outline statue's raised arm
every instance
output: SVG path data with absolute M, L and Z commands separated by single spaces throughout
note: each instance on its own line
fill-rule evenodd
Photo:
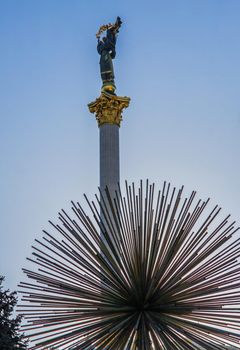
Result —
M 101 26 L 96 36 L 98 40 L 97 50 L 100 55 L 100 68 L 101 76 L 103 84 L 102 87 L 102 91 L 104 91 L 113 94 L 116 88 L 114 80 L 114 71 L 113 66 L 112 59 L 114 59 L 116 55 L 116 46 L 117 34 L 122 23 L 120 17 L 117 17 L 115 24 L 109 24 Z M 101 34 L 106 32 L 106 35 L 101 38 Z

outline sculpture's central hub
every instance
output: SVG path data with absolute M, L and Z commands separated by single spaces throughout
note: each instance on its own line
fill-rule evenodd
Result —
M 136 309 L 138 309 L 136 310 L 140 312 L 147 311 L 148 311 L 149 304 L 147 303 L 143 303 L 145 302 L 137 304 Z

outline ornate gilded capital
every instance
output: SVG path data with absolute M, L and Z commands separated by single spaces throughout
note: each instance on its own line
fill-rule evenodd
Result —
M 130 98 L 128 97 L 122 97 L 114 95 L 104 92 L 102 92 L 99 98 L 98 97 L 95 101 L 88 104 L 89 110 L 90 112 L 95 114 L 97 122 L 98 122 L 98 126 L 100 126 L 107 123 L 110 124 L 117 124 L 119 127 L 122 119 L 122 111 L 123 109 L 128 107 L 129 106 Z

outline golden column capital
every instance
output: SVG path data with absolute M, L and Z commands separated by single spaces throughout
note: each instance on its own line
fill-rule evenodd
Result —
M 102 92 L 99 98 L 98 98 L 93 102 L 89 103 L 88 106 L 90 112 L 95 114 L 97 122 L 98 122 L 98 126 L 100 126 L 104 124 L 114 124 L 120 126 L 122 119 L 122 111 L 123 109 L 128 107 L 130 102 L 130 98 L 128 97 L 122 97 L 110 94 L 106 92 Z

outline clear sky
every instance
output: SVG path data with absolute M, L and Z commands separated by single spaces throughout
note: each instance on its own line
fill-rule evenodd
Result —
M 212 205 L 220 204 L 225 214 L 231 214 L 239 223 L 240 173 L 239 155 L 240 145 L 240 39 L 240 0 L 157 0 L 139 1 L 59 0 L 0 0 L 0 92 L 1 194 L 0 273 L 6 276 L 5 286 L 15 290 L 22 276 L 21 268 L 28 265 L 25 258 L 31 254 L 31 246 L 35 238 L 41 236 L 41 230 L 48 227 L 48 219 L 56 219 L 58 210 L 70 207 L 70 200 L 83 201 L 83 192 L 92 197 L 97 190 L 99 178 L 98 151 L 98 129 L 93 116 L 88 112 L 87 104 L 99 96 L 101 84 L 95 34 L 100 25 L 113 21 L 119 15 L 124 20 L 117 43 L 117 56 L 114 63 L 118 95 L 129 95 L 132 100 L 129 109 L 124 112 L 124 118 L 120 132 L 121 152 L 121 180 L 136 181 L 147 178 L 160 184 L 166 180 L 177 186 L 184 184 L 187 194 L 193 189 L 197 190 L 201 198 L 212 197 Z

